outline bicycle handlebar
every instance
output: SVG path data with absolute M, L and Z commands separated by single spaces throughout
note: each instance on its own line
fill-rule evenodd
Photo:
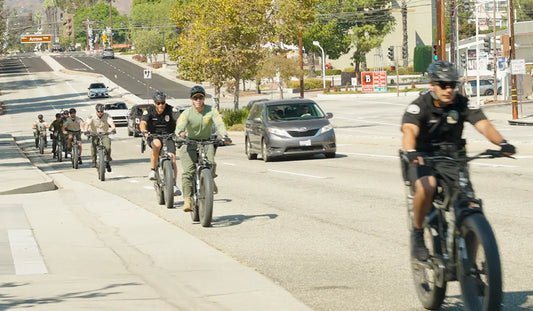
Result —
M 222 139 L 218 138 L 198 139 L 192 139 L 187 137 L 183 138 L 184 137 L 179 137 L 176 141 L 177 143 L 181 143 L 189 145 L 204 145 L 215 144 L 225 141 Z
M 461 162 L 468 162 L 477 159 L 489 159 L 493 158 L 506 157 L 516 159 L 510 155 L 504 153 L 500 150 L 494 150 L 488 149 L 474 156 L 467 156 L 456 158 L 448 156 L 439 155 L 433 156 L 422 156 L 424 159 L 424 161 L 433 162 L 446 162 L 444 161 L 456 163 Z

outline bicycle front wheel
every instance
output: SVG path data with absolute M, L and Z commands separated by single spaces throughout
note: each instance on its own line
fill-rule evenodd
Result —
M 72 151 L 72 156 L 71 154 L 72 164 L 74 169 L 78 169 L 79 164 L 78 162 L 79 154 L 79 150 L 77 144 L 77 142 L 75 146 L 73 142 Z
M 56 154 L 58 162 L 62 162 L 63 151 L 62 144 L 61 142 L 58 142 L 56 146 Z
M 500 259 L 497 245 L 495 237 L 490 225 L 482 214 L 475 214 L 466 218 L 463 222 L 461 228 L 462 237 L 464 240 L 464 248 L 461 249 L 461 242 L 458 243 L 458 278 L 460 282 L 465 310 L 497 311 L 501 309 L 502 297 L 502 276 Z
M 98 175 L 99 180 L 104 181 L 105 181 L 105 172 L 106 168 L 105 161 L 104 149 L 103 148 L 99 150 L 98 151 L 98 161 L 97 165 Z
M 174 176 L 174 170 L 172 162 L 170 160 L 166 160 L 163 165 L 164 179 L 164 188 L 163 186 L 164 197 L 165 203 L 167 208 L 173 208 L 174 204 L 174 185 L 175 181 Z
M 199 210 L 199 214 L 200 222 L 203 227 L 207 227 L 211 225 L 212 216 L 213 208 L 213 179 L 212 174 L 210 169 L 202 169 L 200 173 L 200 184 L 198 196 Z
M 44 154 L 45 142 L 45 140 L 43 136 L 40 136 L 39 139 L 39 150 L 40 154 Z

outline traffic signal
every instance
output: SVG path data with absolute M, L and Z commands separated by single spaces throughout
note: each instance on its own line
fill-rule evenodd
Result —
M 60 13 L 60 21 L 63 21 L 64 19 L 63 13 Z
M 388 52 L 387 56 L 389 60 L 393 61 L 394 59 L 394 46 L 389 46 L 388 51 Z
M 102 39 L 105 44 L 107 41 L 107 35 L 103 34 L 105 35 L 102 35 Z
M 68 37 L 72 37 L 74 32 L 73 25 L 73 14 L 66 13 L 64 14 L 63 15 L 63 28 L 64 36 Z
M 438 45 L 434 44 L 433 47 L 433 60 L 437 61 L 438 59 Z
M 490 41 L 490 37 L 486 36 L 488 37 L 484 37 L 483 48 L 484 52 L 487 52 L 485 53 L 490 54 L 491 46 Z
M 464 68 L 466 68 L 467 62 L 466 52 L 460 55 L 461 66 Z

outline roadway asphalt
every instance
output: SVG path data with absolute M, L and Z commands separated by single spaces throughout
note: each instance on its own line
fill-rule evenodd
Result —
M 309 310 L 306 306 L 273 281 L 131 202 L 86 184 L 76 183 L 55 171 L 39 170 L 40 159 L 35 151 L 25 154 L 10 134 L 0 134 L 0 165 L 3 177 L 0 181 L 0 213 L 4 221 L 0 220 L 1 244 L 12 243 L 22 236 L 23 246 L 11 247 L 12 256 L 0 255 L 0 273 L 3 279 L 1 309 L 33 307 L 34 310 L 64 310 L 87 309 L 115 310 L 119 309 L 142 310 L 149 308 L 162 310 Z M 510 122 L 507 104 L 490 107 L 490 118 L 500 122 Z M 533 105 L 524 105 L 523 117 L 513 121 L 521 125 L 533 125 Z M 175 65 L 153 71 L 174 80 Z M 63 69 L 46 54 L 43 58 L 56 72 Z M 31 260 L 17 260 L 21 250 L 31 254 Z M 124 92 L 124 98 L 132 102 L 139 100 Z M 6 211 L 11 211 L 18 216 L 5 219 Z M 232 99 L 225 98 L 222 105 L 232 105 Z M 53 207 L 39 209 L 40 205 Z M 36 239 L 38 245 L 31 251 Z M 128 59 L 132 56 L 118 56 Z M 79 73 L 62 71 L 67 74 Z
M 0 309 L 69 310 L 311 310 L 287 291 L 268 278 L 184 231 L 129 201 L 87 184 L 75 182 L 56 171 L 48 168 L 38 169 L 42 162 L 36 150 L 22 150 L 9 133 L 0 135 L 0 167 L 2 171 L 0 182 L 0 271 L 2 276 Z M 44 54 L 43 59 L 56 71 L 62 70 L 56 61 Z M 62 71 L 64 75 L 80 73 Z

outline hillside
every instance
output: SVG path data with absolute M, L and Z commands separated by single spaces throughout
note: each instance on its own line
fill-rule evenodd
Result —
M 6 11 L 11 11 L 14 7 L 20 12 L 34 12 L 40 10 L 44 0 L 4 0 L 4 6 Z M 120 14 L 129 14 L 131 4 L 133 0 L 113 0 L 113 6 L 116 7 Z

